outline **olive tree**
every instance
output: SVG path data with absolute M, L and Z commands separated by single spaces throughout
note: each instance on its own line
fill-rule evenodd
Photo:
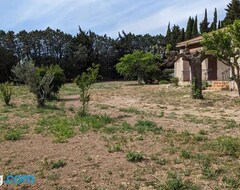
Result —
M 90 99 L 90 94 L 91 96 L 90 90 L 91 86 L 96 82 L 98 76 L 99 70 L 99 65 L 94 65 L 93 63 L 93 66 L 88 69 L 87 68 L 87 72 L 83 72 L 81 76 L 78 76 L 75 80 L 75 82 L 79 88 L 80 92 L 80 101 L 82 105 L 81 106 L 79 111 L 79 115 L 82 116 L 86 116 L 87 114 L 87 110 Z
M 47 73 L 43 76 L 40 75 L 37 71 L 37 67 L 34 66 L 34 62 L 31 60 L 29 61 L 28 61 L 20 63 L 13 67 L 12 72 L 14 73 L 16 81 L 26 84 L 31 92 L 36 96 L 39 108 L 40 107 L 44 107 L 47 96 L 51 92 L 52 88 L 52 82 L 54 78 L 54 74 L 49 72 L 45 72 Z

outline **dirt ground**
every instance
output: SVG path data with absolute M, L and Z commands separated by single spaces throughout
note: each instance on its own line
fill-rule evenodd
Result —
M 36 101 L 33 95 L 24 87 L 15 87 L 11 106 L 7 107 L 0 103 L 0 175 L 22 175 L 26 174 L 35 176 L 35 185 L 29 185 L 24 183 L 18 186 L 14 185 L 2 185 L 0 189 L 28 189 L 51 190 L 79 190 L 83 189 L 106 190 L 124 189 L 128 190 L 175 189 L 240 189 L 240 142 L 239 138 L 240 130 L 240 100 L 235 92 L 204 92 L 205 100 L 194 100 L 190 98 L 190 87 L 174 87 L 170 85 L 149 85 L 139 86 L 134 82 L 108 82 L 95 84 L 92 90 L 92 94 L 88 112 L 89 116 L 80 119 L 77 115 L 80 104 L 78 97 L 78 88 L 73 84 L 66 84 L 61 90 L 58 100 L 48 102 L 45 109 L 36 109 Z

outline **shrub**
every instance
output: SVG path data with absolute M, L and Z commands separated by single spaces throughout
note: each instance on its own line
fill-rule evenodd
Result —
M 43 107 L 45 105 L 45 101 L 47 97 L 48 93 L 49 95 L 52 89 L 52 82 L 54 78 L 53 74 L 47 72 L 44 76 L 40 76 L 37 71 L 37 68 L 34 66 L 34 62 L 31 60 L 23 63 L 20 63 L 14 67 L 13 66 L 12 72 L 13 72 L 15 76 L 15 80 L 18 82 L 22 82 L 26 84 L 31 92 L 36 96 L 38 104 L 39 107 Z
M 159 83 L 160 85 L 165 84 L 169 84 L 169 81 L 165 80 L 161 80 Z
M 51 86 L 52 84 L 52 88 L 50 94 L 48 94 L 48 98 L 51 98 L 51 95 L 58 95 L 59 92 L 61 87 L 64 85 L 65 81 L 65 77 L 63 69 L 58 65 L 52 65 L 49 67 L 45 67 L 43 66 L 37 69 L 38 74 L 42 77 L 48 73 L 52 74 L 54 76 Z
M 51 165 L 51 169 L 58 169 L 63 167 L 68 164 L 63 160 L 59 160 L 55 162 L 52 162 Z
M 127 153 L 126 157 L 128 161 L 135 162 L 140 162 L 144 159 L 143 154 L 138 152 L 133 152 L 131 151 Z
M 178 77 L 174 77 L 170 79 L 170 81 L 175 87 L 179 86 L 179 78 Z
M 5 136 L 5 140 L 11 141 L 15 141 L 20 139 L 22 137 L 22 133 L 18 130 L 12 129 L 8 131 Z
M 75 83 L 76 83 L 80 90 L 80 100 L 82 104 L 82 105 L 79 111 L 80 116 L 84 116 L 87 114 L 87 110 L 90 99 L 90 91 L 89 91 L 93 83 L 94 84 L 96 82 L 98 75 L 99 71 L 99 67 L 100 66 L 92 64 L 94 65 L 86 71 L 88 72 L 83 72 L 81 76 L 79 76 L 75 79 Z
M 189 181 L 183 181 L 183 179 L 178 174 L 171 172 L 169 172 L 168 175 L 168 179 L 166 183 L 166 184 L 163 189 L 172 190 L 200 190 L 200 188 L 191 182 Z
M 9 106 L 9 103 L 11 99 L 13 89 L 11 83 L 7 82 L 6 83 L 0 84 L 0 91 L 2 95 L 3 100 L 7 106 L 8 104 Z

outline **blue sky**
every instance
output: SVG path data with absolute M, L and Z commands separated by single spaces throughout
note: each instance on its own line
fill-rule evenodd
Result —
M 230 0 L 200 0 L 196 1 L 190 0 L 0 0 L 0 16 L 1 20 L 0 25 L 0 29 L 5 30 L 12 30 L 17 32 L 24 29 L 28 31 L 38 29 L 44 29 L 49 26 L 54 29 L 58 28 L 68 33 L 75 35 L 78 31 L 78 26 L 81 26 L 85 30 L 89 29 L 99 34 L 108 34 L 109 36 L 116 37 L 119 31 L 125 30 L 127 32 L 132 32 L 136 34 L 143 34 L 147 33 L 152 34 L 158 34 L 160 33 L 165 35 L 167 26 L 169 21 L 173 24 L 177 24 L 181 27 L 185 27 L 188 17 L 198 15 L 198 20 L 201 21 L 204 13 L 204 9 L 208 7 L 209 20 L 212 20 L 214 8 L 217 7 L 220 20 L 225 17 L 225 9 Z

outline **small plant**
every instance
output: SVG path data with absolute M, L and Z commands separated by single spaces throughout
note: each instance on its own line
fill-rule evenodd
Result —
M 92 181 L 92 177 L 90 176 L 84 176 L 83 179 L 83 181 L 87 183 L 91 183 Z
M 133 107 L 129 107 L 131 108 L 120 108 L 119 111 L 128 113 L 141 114 L 142 112 L 137 109 Z
M 153 122 L 148 120 L 141 120 L 139 121 L 135 124 L 135 126 L 137 131 L 142 134 L 148 132 L 160 133 L 162 130 L 162 128 L 158 128 L 156 123 Z
M 68 164 L 66 162 L 62 160 L 57 160 L 59 161 L 53 162 L 51 164 L 51 169 L 58 169 L 63 167 Z
M 202 84 L 202 88 L 203 90 L 207 89 L 210 85 L 209 85 L 208 81 L 203 81 Z
M 140 162 L 144 160 L 143 154 L 139 152 L 135 152 L 131 151 L 127 153 L 126 157 L 128 161 L 135 162 Z
M 166 165 L 167 163 L 167 161 L 164 157 L 163 159 L 159 159 L 155 160 L 155 163 L 159 165 Z
M 15 141 L 20 139 L 22 136 L 21 132 L 20 131 L 15 129 L 12 129 L 8 131 L 5 136 L 5 140 L 11 141 Z
M 169 81 L 165 80 L 160 80 L 159 83 L 159 85 L 168 84 L 169 84 Z
M 181 152 L 181 157 L 186 158 L 184 159 L 189 159 L 193 156 L 192 155 L 191 151 L 183 150 Z
M 108 152 L 111 153 L 118 152 L 122 151 L 122 146 L 119 144 L 112 144 L 114 145 L 109 145 Z
M 80 90 L 80 102 L 82 103 L 81 107 L 79 111 L 79 115 L 82 116 L 86 116 L 87 114 L 87 110 L 90 99 L 90 89 L 93 83 L 94 84 L 96 82 L 98 75 L 99 71 L 99 67 L 100 66 L 92 64 L 94 65 L 86 71 L 88 72 L 83 72 L 81 76 L 79 76 L 75 79 L 75 83 L 76 83 Z
M 179 85 L 179 78 L 178 77 L 175 77 L 171 78 L 170 82 L 176 87 L 180 86 Z
M 226 127 L 224 128 L 228 129 L 237 128 L 240 126 L 235 120 L 231 119 L 229 120 L 227 120 L 226 123 Z
M 2 96 L 3 100 L 7 106 L 9 105 L 11 98 L 13 90 L 12 84 L 8 82 L 0 84 L 0 92 Z
M 183 181 L 183 179 L 178 174 L 171 172 L 169 172 L 168 175 L 167 181 L 165 187 L 166 189 L 173 190 L 200 190 L 200 188 L 191 182 L 189 181 Z
M 216 140 L 206 146 L 209 148 L 219 152 L 224 155 L 230 156 L 238 158 L 240 154 L 240 139 L 228 136 L 223 136 L 216 139 Z

